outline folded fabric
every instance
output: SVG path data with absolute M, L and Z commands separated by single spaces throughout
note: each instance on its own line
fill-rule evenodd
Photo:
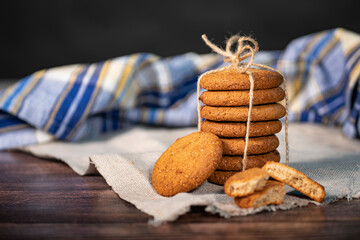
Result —
M 201 55 L 190 53 L 168 58 L 161 58 L 152 54 L 140 53 L 91 64 L 79 64 L 42 70 L 24 78 L 0 93 L 0 150 L 26 145 L 52 141 L 56 139 L 74 141 L 90 138 L 99 134 L 139 124 L 174 127 L 191 126 L 196 123 L 196 87 L 197 77 L 205 70 L 218 67 L 224 63 L 221 57 L 213 54 Z M 360 89 L 359 85 L 360 67 L 360 35 L 341 29 L 334 29 L 295 39 L 283 52 L 274 51 L 257 53 L 255 62 L 274 66 L 285 75 L 288 85 L 290 105 L 290 120 L 342 125 L 344 133 L 352 139 L 360 136 L 359 112 L 360 108 Z
M 359 119 L 360 101 L 360 87 L 359 83 L 360 73 L 360 35 L 339 28 L 310 35 L 297 39 L 290 43 L 282 55 L 277 61 L 276 68 L 284 73 L 288 83 L 287 87 L 290 101 L 290 113 L 289 117 L 290 121 L 313 122 L 321 123 L 331 125 L 339 125 L 343 126 L 343 132 L 350 138 L 359 138 L 360 134 L 360 123 Z

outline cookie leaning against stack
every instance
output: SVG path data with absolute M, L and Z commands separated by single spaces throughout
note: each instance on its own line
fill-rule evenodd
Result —
M 206 132 L 196 132 L 178 139 L 162 154 L 155 164 L 152 174 L 152 184 L 157 193 L 165 197 L 173 196 L 181 192 L 188 192 L 196 188 L 204 182 L 214 171 L 218 163 L 222 156 L 222 142 L 216 135 Z
M 209 177 L 208 181 L 217 184 L 223 185 L 228 178 L 242 169 L 242 156 L 244 152 L 246 128 L 246 123 L 248 115 L 249 103 L 249 95 L 250 83 L 248 74 L 244 73 L 240 73 L 235 69 L 226 69 L 222 71 L 210 73 L 203 76 L 200 82 L 200 86 L 207 90 L 200 96 L 200 100 L 206 105 L 202 107 L 200 114 L 205 120 L 201 126 L 201 130 L 205 132 L 210 132 L 220 137 L 223 143 L 223 156 L 215 172 Z M 283 89 L 279 87 L 283 81 L 281 74 L 272 71 L 256 69 L 249 69 L 253 76 L 254 81 L 253 104 L 251 115 L 250 135 L 248 146 L 248 163 L 247 168 L 257 167 L 261 167 L 268 161 L 280 162 L 280 156 L 276 149 L 279 144 L 279 140 L 274 134 L 278 133 L 281 129 L 281 123 L 278 119 L 282 118 L 286 112 L 285 108 L 278 102 L 284 99 L 285 93 Z

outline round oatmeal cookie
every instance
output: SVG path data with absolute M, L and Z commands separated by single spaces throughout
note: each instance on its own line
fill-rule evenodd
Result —
M 270 135 L 270 136 L 261 137 L 249 138 L 248 147 L 247 153 L 250 155 L 255 154 L 260 154 L 267 153 L 273 151 L 279 146 L 279 142 L 278 138 L 274 135 Z M 244 155 L 245 139 L 243 138 L 220 138 L 223 144 L 223 154 L 226 155 Z
M 217 121 L 225 121 L 246 122 L 247 120 L 249 106 L 233 107 L 223 107 L 203 106 L 200 111 L 201 117 L 202 117 L 208 120 Z M 259 105 L 252 107 L 251 118 L 252 121 L 265 121 L 279 119 L 285 116 L 286 111 L 284 106 L 278 103 L 273 104 Z
M 152 175 L 152 184 L 157 193 L 163 196 L 172 196 L 178 193 L 191 191 L 203 183 L 213 172 L 216 168 L 222 156 L 222 142 L 216 135 L 206 132 L 196 132 L 176 140 L 160 157 L 155 164 Z
M 200 81 L 200 86 L 207 90 L 246 90 L 250 89 L 249 75 L 245 73 L 239 73 L 237 69 L 226 69 L 219 72 L 210 73 L 203 76 Z M 272 71 L 259 69 L 248 69 L 253 74 L 254 82 L 254 89 L 265 89 L 274 88 L 279 86 L 283 83 L 283 78 L 281 74 Z
M 204 104 L 211 106 L 240 106 L 249 105 L 249 90 L 244 90 L 242 91 L 206 91 L 201 94 L 200 99 Z M 278 102 L 284 99 L 285 95 L 285 91 L 280 87 L 276 87 L 276 88 L 256 90 L 253 93 L 253 105 L 265 104 Z
M 244 137 L 246 134 L 246 122 L 220 122 L 205 120 L 201 125 L 201 130 L 206 132 L 210 132 L 220 137 Z M 280 132 L 282 125 L 279 120 L 271 120 L 273 121 L 257 122 L 252 122 L 250 125 L 250 137 L 254 137 L 271 135 Z
M 271 152 L 263 154 L 255 155 L 250 155 L 248 156 L 246 169 L 249 169 L 257 167 L 260 168 L 264 166 L 267 161 L 281 162 L 280 161 L 280 156 L 279 152 L 276 150 Z M 223 156 L 219 163 L 216 170 L 235 171 L 241 171 L 242 169 L 242 164 L 243 156 L 237 156 L 223 155 Z

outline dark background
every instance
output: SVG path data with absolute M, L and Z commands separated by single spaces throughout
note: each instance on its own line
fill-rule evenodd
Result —
M 209 48 L 204 45 L 200 37 L 203 32 L 217 43 L 223 43 L 224 38 L 234 33 L 239 33 L 253 36 L 258 40 L 261 50 L 272 50 L 283 49 L 292 39 L 306 34 L 337 27 L 342 27 L 360 33 L 359 1 L 297 1 L 283 0 L 279 1 L 263 0 L 240 1 L 232 0 L 223 1 L 219 0 L 146 1 L 130 0 L 126 1 L 92 0 L 53 1 L 49 0 L 34 1 L 0 1 L 0 44 L 1 48 L 0 69 L 0 78 L 19 78 L 43 68 L 82 62 L 94 62 L 136 52 L 150 52 L 163 56 L 169 56 L 191 51 L 202 53 L 209 53 Z

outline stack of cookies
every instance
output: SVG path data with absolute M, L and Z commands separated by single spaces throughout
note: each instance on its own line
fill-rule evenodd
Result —
M 200 100 L 206 105 L 202 107 L 200 114 L 205 120 L 201 126 L 201 130 L 205 132 L 210 132 L 220 137 L 223 144 L 223 156 L 214 173 L 209 177 L 208 181 L 217 184 L 223 185 L 227 179 L 236 173 L 242 171 L 242 161 L 244 152 L 246 128 L 246 123 L 248 115 L 249 103 L 249 95 L 250 83 L 248 74 L 244 73 L 240 73 L 235 69 L 225 69 L 225 70 L 204 75 L 201 79 L 200 83 L 201 87 L 207 90 L 200 96 Z M 248 154 L 247 168 L 261 167 L 268 161 L 280 162 L 280 157 L 279 153 L 276 149 L 279 145 L 279 139 L 274 135 L 281 130 L 282 125 L 279 119 L 285 116 L 286 110 L 279 102 L 285 98 L 285 91 L 280 87 L 283 81 L 283 77 L 278 73 L 272 71 L 256 69 L 249 69 L 253 76 L 254 81 L 253 104 L 251 115 L 250 133 L 249 138 L 247 154 Z

